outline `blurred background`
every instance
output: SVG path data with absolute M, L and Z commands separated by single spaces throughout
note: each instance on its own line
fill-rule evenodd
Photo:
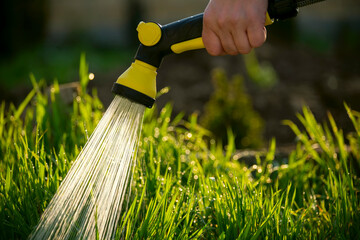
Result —
M 159 108 L 169 101 L 174 104 L 174 114 L 184 112 L 188 115 L 194 112 L 198 113 L 200 122 L 214 133 L 217 137 L 226 141 L 226 128 L 230 128 L 239 138 L 237 148 L 262 147 L 270 137 L 275 137 L 280 145 L 286 145 L 294 142 L 294 136 L 288 128 L 280 122 L 285 119 L 296 120 L 296 113 L 301 111 L 303 106 L 309 106 L 319 120 L 325 120 L 327 110 L 332 113 L 340 126 L 346 130 L 351 127 L 343 105 L 346 101 L 354 110 L 360 110 L 360 2 L 356 0 L 329 0 L 300 9 L 298 17 L 268 26 L 268 41 L 261 47 L 245 56 L 210 57 L 204 49 L 166 57 L 158 73 L 158 90 L 168 86 L 171 90 L 157 100 Z M 111 86 L 120 74 L 131 64 L 138 45 L 136 27 L 139 21 L 156 21 L 163 24 L 204 11 L 208 0 L 61 0 L 5 0 L 0 3 L 1 32 L 0 81 L 0 100 L 19 104 L 33 87 L 28 74 L 33 73 L 37 80 L 45 79 L 50 86 L 55 79 L 64 86 L 65 92 L 67 84 L 78 81 L 79 58 L 82 52 L 86 52 L 86 58 L 94 78 L 90 83 L 90 87 L 98 89 L 98 94 L 106 107 L 112 100 Z

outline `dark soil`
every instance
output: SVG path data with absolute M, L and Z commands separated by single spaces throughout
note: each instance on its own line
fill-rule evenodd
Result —
M 301 112 L 304 105 L 308 105 L 319 121 L 326 120 L 327 111 L 331 112 L 338 123 L 346 132 L 353 130 L 343 105 L 344 101 L 356 110 L 360 110 L 360 65 L 358 61 L 350 57 L 340 58 L 334 54 L 320 54 L 304 47 L 294 46 L 285 46 L 268 43 L 256 50 L 257 55 L 260 62 L 266 61 L 272 64 L 278 75 L 278 83 L 273 87 L 266 89 L 257 86 L 247 78 L 242 56 L 234 56 L 214 57 L 210 56 L 204 51 L 195 51 L 176 56 L 167 57 L 159 70 L 158 79 L 158 90 L 168 85 L 171 89 L 170 92 L 158 99 L 157 103 L 161 106 L 169 101 L 173 102 L 175 112 L 184 111 L 189 114 L 195 111 L 202 112 L 204 105 L 213 91 L 211 79 L 211 70 L 220 67 L 225 69 L 229 77 L 234 74 L 242 74 L 246 79 L 246 86 L 248 93 L 252 98 L 254 107 L 266 121 L 265 138 L 276 137 L 278 143 L 283 144 L 293 142 L 294 136 L 288 127 L 281 124 L 282 120 L 289 119 L 296 121 L 296 113 Z

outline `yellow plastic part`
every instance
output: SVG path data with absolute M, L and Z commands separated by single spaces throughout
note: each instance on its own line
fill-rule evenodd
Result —
M 268 11 L 266 14 L 265 25 L 266 26 L 273 24 L 274 20 L 270 18 L 269 13 L 268 15 Z
M 171 50 L 175 53 L 178 54 L 187 51 L 205 48 L 204 44 L 203 43 L 202 37 L 198 37 L 200 38 L 197 38 L 174 44 L 171 46 Z M 274 22 L 274 20 L 270 18 L 270 17 L 267 12 L 266 15 L 266 17 L 265 26 L 270 25 Z
M 161 34 L 161 29 L 159 25 L 153 22 L 146 22 L 148 23 L 142 22 L 141 21 L 137 27 L 138 34 L 138 38 L 141 43 L 146 46 L 153 46 L 157 44 L 161 38 L 162 32 Z
M 153 66 L 139 60 L 135 60 L 127 70 L 117 79 L 116 83 L 117 83 L 130 88 L 146 95 L 150 97 L 155 99 L 156 95 L 156 81 L 157 71 L 156 73 L 157 68 Z
M 189 40 L 175 44 L 172 45 L 171 48 L 172 51 L 177 54 L 187 51 L 191 50 L 200 49 L 204 48 L 204 46 L 203 42 L 202 37 L 198 37 L 200 38 L 197 38 Z

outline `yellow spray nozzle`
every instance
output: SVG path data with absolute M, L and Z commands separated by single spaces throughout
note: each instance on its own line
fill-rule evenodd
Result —
M 124 73 L 120 75 L 116 82 L 114 84 L 112 90 L 113 93 L 123 96 L 131 100 L 151 108 L 155 100 L 156 94 L 156 82 L 157 68 L 151 65 L 146 63 L 139 60 L 135 60 L 131 65 Z

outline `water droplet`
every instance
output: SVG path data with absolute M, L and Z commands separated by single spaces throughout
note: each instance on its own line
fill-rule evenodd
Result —
M 94 73 L 89 73 L 89 77 L 88 75 L 89 80 L 93 80 L 95 76 Z

